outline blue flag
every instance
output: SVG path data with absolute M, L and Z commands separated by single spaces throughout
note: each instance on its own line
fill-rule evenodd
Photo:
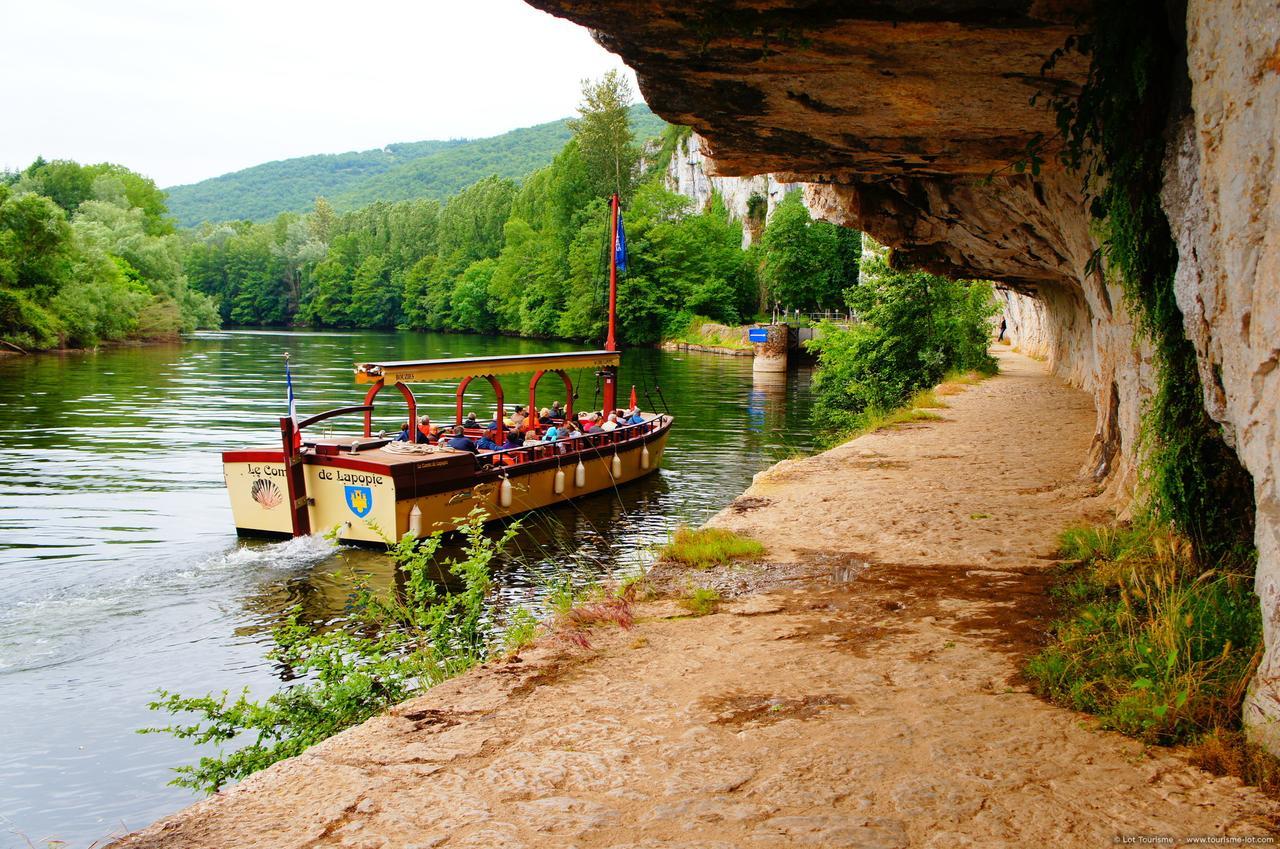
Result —
M 614 257 L 617 270 L 626 270 L 627 266 L 627 258 L 625 234 L 621 210 L 619 208 L 617 218 L 617 229 L 614 241 Z

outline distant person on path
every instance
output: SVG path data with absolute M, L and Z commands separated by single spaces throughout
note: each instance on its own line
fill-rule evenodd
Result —
M 1007 328 L 1007 322 L 1005 318 L 1002 318 L 1000 325 L 999 331 L 998 342 L 1002 341 Z

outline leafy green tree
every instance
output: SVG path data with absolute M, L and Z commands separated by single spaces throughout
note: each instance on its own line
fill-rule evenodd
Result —
M 443 256 L 459 255 L 468 262 L 495 257 L 501 252 L 503 228 L 509 216 L 515 193 L 515 183 L 495 177 L 488 177 L 471 186 L 449 200 L 440 212 L 438 232 L 439 253 Z
M 776 303 L 785 309 L 816 310 L 839 309 L 842 305 L 844 289 L 856 280 L 857 252 L 852 250 L 852 233 L 841 236 L 841 229 L 830 223 L 812 220 L 798 193 L 791 193 L 779 204 L 763 235 L 763 271 L 767 303 Z
M 496 259 L 484 259 L 471 264 L 461 276 L 453 292 L 449 329 L 456 330 L 467 330 L 483 333 L 493 333 L 497 328 L 497 318 L 489 303 L 489 290 L 497 263 Z
M 633 97 L 629 81 L 618 70 L 610 70 L 598 81 L 584 80 L 582 84 L 582 101 L 578 107 L 579 118 L 569 121 L 587 176 L 587 190 L 596 197 L 606 197 L 615 192 L 626 201 L 630 199 L 639 164 L 641 152 L 631 127 L 629 110 Z

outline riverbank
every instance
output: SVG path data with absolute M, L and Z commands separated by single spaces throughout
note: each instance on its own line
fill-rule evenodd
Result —
M 637 604 L 635 628 L 592 632 L 590 649 L 552 638 L 514 660 L 489 664 L 120 842 L 126 847 L 325 846 L 829 846 L 1108 846 L 1126 837 L 1267 836 L 1278 807 L 1255 790 L 1191 767 L 1177 752 L 1148 750 L 1030 694 L 1019 673 L 1022 660 L 1037 644 L 1048 613 L 1045 589 L 1057 533 L 1070 522 L 1106 519 L 1111 507 L 1095 486 L 1077 476 L 1094 428 L 1090 401 L 1026 357 L 1001 350 L 1001 375 L 948 398 L 941 418 L 869 434 L 825 453 L 775 465 L 712 521 L 765 542 L 765 563 L 693 574 L 659 566 L 650 581 L 672 592 L 713 585 L 727 599 L 715 614 L 695 619 L 669 598 Z

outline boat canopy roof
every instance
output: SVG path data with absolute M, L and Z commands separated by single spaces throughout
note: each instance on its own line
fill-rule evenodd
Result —
M 356 383 L 375 383 L 382 381 L 389 385 L 395 384 L 499 375 L 586 368 L 616 367 L 620 365 L 620 353 L 616 351 L 596 350 L 574 352 L 500 356 L 446 358 L 411 361 L 394 361 L 359 363 L 355 366 Z

